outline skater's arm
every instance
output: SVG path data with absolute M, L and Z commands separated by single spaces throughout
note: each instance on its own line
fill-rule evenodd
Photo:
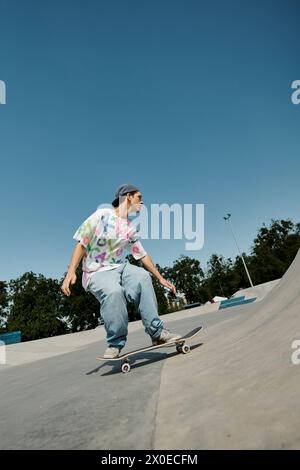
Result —
M 147 255 L 140 259 L 142 263 L 145 268 L 146 269 L 155 276 L 162 285 L 166 287 L 172 291 L 175 296 L 176 294 L 176 290 L 175 286 L 164 278 L 163 277 L 156 268 L 152 261 L 151 256 Z
M 61 287 L 61 288 L 63 292 L 66 296 L 70 296 L 71 293 L 70 288 L 70 284 L 75 284 L 77 278 L 76 275 L 76 270 L 81 260 L 85 254 L 86 252 L 85 248 L 79 243 L 78 242 L 72 254 L 71 260 L 66 277 L 65 278 Z

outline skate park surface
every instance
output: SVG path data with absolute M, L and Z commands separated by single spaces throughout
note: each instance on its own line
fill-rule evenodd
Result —
M 300 448 L 300 409 L 299 404 L 300 366 L 292 363 L 292 343 L 300 338 L 300 287 L 300 250 L 293 263 L 280 281 L 276 282 L 256 302 L 219 311 L 214 304 L 173 313 L 162 317 L 169 329 L 183 334 L 202 324 L 204 330 L 193 340 L 190 354 L 179 354 L 171 347 L 143 354 L 135 359 L 129 374 L 121 374 L 119 363 L 98 363 L 95 358 L 106 348 L 104 327 L 69 335 L 6 346 L 6 364 L 0 366 L 0 449 L 296 449 Z M 124 352 L 145 346 L 149 341 L 139 320 L 129 324 L 129 336 Z

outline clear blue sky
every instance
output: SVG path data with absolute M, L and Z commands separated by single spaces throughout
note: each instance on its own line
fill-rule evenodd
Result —
M 201 251 L 185 252 L 184 241 L 145 241 L 144 246 L 155 262 L 167 267 L 182 254 L 199 258 L 204 268 L 212 252 L 235 258 L 236 250 L 232 237 L 222 218 L 229 210 L 241 248 L 248 252 L 259 227 L 273 218 L 290 218 L 295 222 L 300 222 L 299 201 L 300 148 L 299 143 L 300 107 L 291 103 L 291 82 L 300 78 L 299 45 L 300 5 L 296 0 L 209 0 L 84 0 L 0 0 L 0 77 L 7 85 L 7 103 L 0 106 L 0 145 L 1 167 L 0 203 L 1 224 L 0 237 L 0 280 L 10 280 L 29 270 L 59 279 L 66 270 L 74 244 L 72 237 L 77 227 L 102 202 L 110 202 L 118 185 L 128 181 L 140 187 L 146 203 L 205 203 L 205 245 Z

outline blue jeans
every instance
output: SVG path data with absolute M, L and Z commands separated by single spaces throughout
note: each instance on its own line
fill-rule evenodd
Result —
M 125 346 L 128 330 L 128 319 L 127 304 L 126 300 L 134 302 L 140 314 L 146 332 L 154 339 L 159 337 L 163 328 L 163 324 L 158 315 L 156 295 L 154 290 L 149 272 L 144 269 L 126 262 L 111 270 L 95 272 L 92 276 L 89 284 L 88 289 L 97 299 L 100 303 L 101 307 L 101 315 L 103 319 L 107 335 L 107 341 L 109 345 L 117 347 L 121 349 Z

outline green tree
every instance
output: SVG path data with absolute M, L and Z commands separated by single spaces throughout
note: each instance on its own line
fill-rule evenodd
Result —
M 62 303 L 62 311 L 65 318 L 67 318 L 68 324 L 71 332 L 84 331 L 82 330 L 92 329 L 98 326 L 98 324 L 100 313 L 100 305 L 97 299 L 90 293 L 85 291 L 82 285 L 82 268 L 80 264 L 76 271 L 77 279 L 75 284 L 70 286 L 71 294 L 69 297 L 63 296 Z M 65 276 L 60 280 L 60 285 L 61 285 Z
M 202 283 L 199 291 L 202 302 L 206 302 L 216 296 L 229 297 L 238 289 L 240 280 L 238 274 L 235 272 L 232 261 L 229 257 L 226 261 L 222 255 L 212 254 L 207 264 L 207 268 L 205 278 Z
M 20 330 L 22 334 L 22 340 L 27 341 L 63 334 L 67 332 L 67 327 L 62 316 L 62 294 L 57 280 L 47 279 L 41 274 L 37 275 L 32 272 L 27 272 L 17 279 L 9 282 L 9 298 L 11 305 L 10 311 L 7 318 L 7 327 L 8 331 Z
M 254 242 L 252 249 L 252 258 L 250 264 L 251 275 L 254 279 L 254 283 L 257 284 L 270 281 L 281 277 L 289 267 L 297 253 L 300 246 L 300 224 L 295 224 L 290 220 L 276 220 L 272 219 L 270 227 L 266 227 L 265 223 L 259 230 Z
M 181 255 L 173 264 L 172 268 L 163 268 L 163 275 L 169 280 L 176 286 L 178 292 L 184 294 L 188 303 L 191 303 L 200 301 L 200 296 L 199 292 L 204 275 L 199 260 L 191 258 L 187 256 Z
M 6 320 L 7 314 L 8 300 L 7 283 L 2 281 L 0 281 L 0 331 L 4 331 L 4 327 Z
M 159 282 L 156 277 L 152 276 L 152 280 L 154 289 L 155 292 L 158 305 L 158 311 L 159 315 L 163 315 L 167 313 L 170 311 L 167 298 L 165 291 L 165 289 Z M 161 274 L 164 270 L 158 265 L 160 264 L 156 264 L 156 267 Z
M 207 264 L 207 269 L 205 281 L 202 286 L 202 291 L 205 286 L 206 295 L 207 294 L 210 300 L 215 296 L 219 296 L 228 297 L 231 295 L 233 290 L 235 290 L 239 280 L 233 269 L 233 267 L 231 259 L 225 260 L 222 255 L 213 254 L 210 258 Z

